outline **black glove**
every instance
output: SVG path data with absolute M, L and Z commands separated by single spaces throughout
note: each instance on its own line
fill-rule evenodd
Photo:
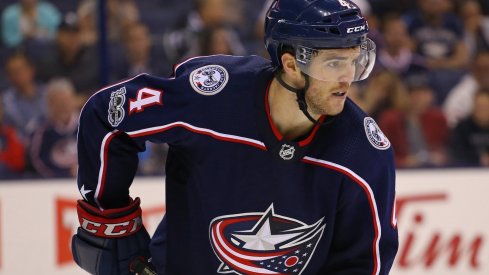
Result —
M 139 198 L 135 198 L 127 207 L 102 211 L 82 200 L 78 201 L 77 210 L 80 223 L 77 233 L 72 239 L 72 252 L 75 262 L 82 268 L 91 274 L 110 275 L 127 275 L 132 274 L 130 270 L 136 258 L 140 262 L 146 263 L 150 256 L 148 248 L 150 238 L 142 223 L 140 203 Z

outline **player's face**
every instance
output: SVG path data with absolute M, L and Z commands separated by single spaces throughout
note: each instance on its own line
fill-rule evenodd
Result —
M 356 67 L 355 69 L 356 60 L 360 53 L 358 48 L 352 48 L 352 49 L 320 50 L 311 62 L 311 75 L 328 74 L 321 79 L 335 79 L 338 81 L 324 81 L 314 77 L 310 77 L 310 86 L 306 93 L 306 99 L 311 113 L 317 116 L 322 115 L 338 115 L 343 109 L 349 88 L 354 78 Z
M 309 112 L 314 116 L 329 115 L 336 115 L 340 113 L 343 109 L 348 93 L 349 87 L 351 86 L 351 82 L 331 82 L 321 81 L 310 77 L 310 85 L 306 93 L 306 100 L 309 108 Z
M 345 82 L 354 81 L 357 69 L 357 65 L 359 64 L 358 60 L 360 56 L 360 47 L 354 47 L 356 48 L 342 49 L 335 49 L 319 50 L 314 52 L 313 56 L 309 62 L 309 66 L 302 68 L 306 74 L 310 75 L 310 76 L 319 80 L 326 81 Z

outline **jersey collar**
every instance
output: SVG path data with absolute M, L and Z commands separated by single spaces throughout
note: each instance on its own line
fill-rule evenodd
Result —
M 298 141 L 293 141 L 285 139 L 274 124 L 270 114 L 270 110 L 268 98 L 273 77 L 272 77 L 266 86 L 266 90 L 259 93 L 257 108 L 258 114 L 258 119 L 261 132 L 264 138 L 264 141 L 268 151 L 279 159 L 285 161 L 301 160 L 307 151 L 316 140 L 317 133 L 321 130 L 320 124 L 314 126 L 314 127 L 306 137 Z M 320 119 L 321 123 L 326 119 L 323 115 Z

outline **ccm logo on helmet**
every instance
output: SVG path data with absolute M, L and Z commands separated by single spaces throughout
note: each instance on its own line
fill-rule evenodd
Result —
M 360 26 L 349 28 L 347 28 L 347 33 L 353 33 L 363 31 L 367 30 L 366 29 L 366 25 L 362 25 L 364 26 Z
M 120 237 L 130 235 L 136 232 L 140 229 L 142 225 L 142 221 L 141 217 L 135 217 L 133 220 L 117 223 L 109 224 L 111 223 L 101 223 L 92 221 L 82 218 L 81 227 L 87 231 L 95 235 L 102 237 Z

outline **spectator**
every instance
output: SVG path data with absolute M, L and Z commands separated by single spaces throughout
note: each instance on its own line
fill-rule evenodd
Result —
M 270 7 L 270 6 L 273 2 L 273 0 L 265 0 L 267 1 L 263 1 L 263 4 L 261 8 L 259 16 L 257 16 L 255 26 L 256 37 L 260 38 L 263 37 L 264 33 L 264 28 L 266 15 Z
M 119 79 L 131 77 L 143 73 L 151 73 L 157 75 L 169 75 L 171 72 L 171 67 L 165 60 L 163 50 L 159 45 L 153 46 L 148 28 L 143 23 L 134 23 L 126 28 L 125 33 L 122 38 L 123 46 L 123 52 L 118 59 L 113 58 L 118 64 L 114 66 L 115 78 Z
M 483 12 L 485 15 L 489 15 L 489 2 L 486 0 L 478 0 L 479 3 Z
M 408 13 L 404 18 L 410 34 L 415 44 L 415 48 L 418 53 L 426 59 L 426 64 L 430 71 L 430 76 L 431 82 L 436 93 L 436 100 L 437 104 L 442 104 L 448 92 L 458 81 L 461 77 L 468 63 L 468 54 L 467 49 L 463 41 L 464 35 L 464 31 L 462 21 L 450 11 L 453 7 L 452 0 L 418 0 L 419 10 Z
M 228 25 L 236 27 L 243 24 L 243 16 L 241 6 L 239 1 L 235 0 L 194 0 L 195 10 L 188 14 L 185 22 L 164 34 L 163 39 L 163 43 L 168 60 L 172 63 L 177 63 L 183 59 L 194 56 L 201 52 L 198 41 L 200 34 L 205 28 L 222 25 Z
M 394 1 L 390 0 L 369 0 L 370 3 L 373 9 L 373 12 L 379 15 L 393 13 L 391 12 L 399 13 L 403 13 L 416 9 L 416 1 L 410 0 L 398 0 Z
M 74 87 L 70 81 L 66 79 L 53 79 L 47 84 L 46 101 L 47 101 L 48 113 L 44 122 L 37 128 L 32 137 L 30 149 L 30 159 L 36 171 L 44 178 L 61 177 L 70 177 L 76 174 L 77 157 L 76 140 L 78 113 L 76 106 L 76 100 Z
M 268 59 L 270 58 L 268 53 L 266 50 L 266 48 L 262 46 L 261 38 L 262 39 L 263 38 L 265 29 L 264 27 L 265 23 L 266 14 L 269 10 L 270 6 L 273 2 L 273 0 L 265 0 L 267 1 L 263 1 L 263 5 L 261 7 L 259 15 L 256 17 L 255 22 L 255 31 L 254 29 L 258 53 L 256 53 Z
M 433 106 L 434 96 L 433 91 L 429 84 L 428 80 L 422 75 L 409 76 L 407 82 L 409 93 L 409 100 L 404 109 L 393 109 L 382 114 L 380 118 L 379 125 L 386 135 L 390 140 L 395 152 L 396 163 L 398 167 L 433 167 L 442 166 L 448 163 L 447 147 L 449 132 L 443 113 L 438 108 Z
M 29 52 L 35 59 L 39 74 L 40 80 L 47 82 L 53 78 L 64 77 L 68 78 L 74 85 L 79 99 L 79 105 L 84 103 L 87 98 L 95 91 L 99 88 L 100 78 L 98 62 L 98 55 L 95 47 L 85 45 L 82 43 L 77 22 L 74 17 L 68 16 L 60 25 L 55 43 L 51 43 L 43 45 L 34 44 L 29 47 Z
M 24 144 L 27 142 L 27 138 L 32 132 L 36 126 L 40 117 L 46 113 L 45 100 L 45 89 L 44 85 L 36 82 L 35 77 L 35 71 L 34 67 L 24 53 L 16 52 L 8 57 L 5 66 L 8 79 L 10 83 L 10 87 L 4 92 L 3 98 L 5 119 L 9 123 L 14 126 Z
M 39 40 L 50 39 L 54 38 L 56 31 L 61 19 L 61 15 L 55 6 L 47 2 L 34 0 L 22 0 L 17 3 L 12 4 L 6 7 L 2 13 L 2 21 L 0 25 L 2 26 L 2 36 L 4 44 L 9 47 L 15 47 L 20 45 L 25 40 L 32 39 Z
M 479 52 L 485 51 L 489 51 L 489 16 L 484 16 L 482 12 L 480 4 L 475 0 L 466 0 L 462 2 L 460 10 L 460 15 L 464 22 L 465 30 L 466 35 L 465 40 L 471 59 Z
M 76 17 L 78 21 L 79 33 L 80 39 L 82 44 L 87 46 L 91 46 L 95 45 L 98 40 L 98 32 L 96 24 L 96 10 L 97 1 L 81 1 L 77 8 L 76 13 Z
M 473 107 L 474 95 L 478 89 L 482 87 L 487 88 L 489 87 L 489 51 L 483 52 L 476 55 L 474 62 L 472 65 L 470 73 L 464 76 L 461 80 L 449 93 L 446 100 L 443 105 L 443 110 L 448 121 L 449 126 L 452 128 L 462 119 L 470 115 Z
M 197 55 L 213 55 L 217 54 L 236 55 L 243 55 L 247 53 L 237 33 L 230 28 L 223 25 L 218 26 L 214 26 L 205 28 L 201 33 L 200 38 L 200 53 Z
M 474 107 L 471 115 L 459 123 L 454 130 L 451 143 L 452 155 L 455 162 L 460 165 L 477 166 L 482 166 L 489 167 L 489 89 L 481 87 L 475 95 L 474 100 Z
M 366 17 L 369 27 L 369 31 L 368 38 L 375 42 L 378 50 L 384 47 L 380 25 L 380 21 L 381 17 L 374 13 L 371 5 L 369 0 L 352 0 L 362 11 L 362 15 Z
M 7 125 L 4 120 L 3 107 L 0 103 L 0 179 L 4 179 L 20 177 L 23 170 L 25 166 L 24 147 L 21 141 L 18 137 L 14 128 Z
M 135 1 L 133 0 L 106 0 L 107 10 L 107 19 L 108 37 L 111 42 L 121 41 L 127 27 L 139 21 L 139 11 Z M 82 0 L 78 7 L 77 14 L 80 22 L 81 38 L 82 42 L 87 45 L 93 45 L 97 39 L 97 28 L 96 24 L 98 16 L 98 0 Z
M 383 36 L 383 47 L 378 50 L 378 59 L 376 65 L 378 69 L 384 69 L 392 71 L 401 76 L 405 76 L 411 74 L 423 72 L 427 70 L 426 66 L 425 66 L 423 57 L 413 52 L 413 43 L 410 37 L 405 24 L 401 17 L 399 15 L 391 14 L 384 17 L 381 29 Z
M 108 0 L 107 3 L 108 19 L 109 37 L 112 41 L 116 41 L 121 39 L 127 27 L 139 21 L 139 11 L 135 1 L 133 0 Z
M 378 121 L 378 119 L 383 112 L 389 109 L 402 109 L 407 100 L 405 88 L 401 79 L 396 73 L 386 70 L 382 70 L 371 76 L 364 88 L 360 87 L 351 91 L 350 96 L 365 112 Z

